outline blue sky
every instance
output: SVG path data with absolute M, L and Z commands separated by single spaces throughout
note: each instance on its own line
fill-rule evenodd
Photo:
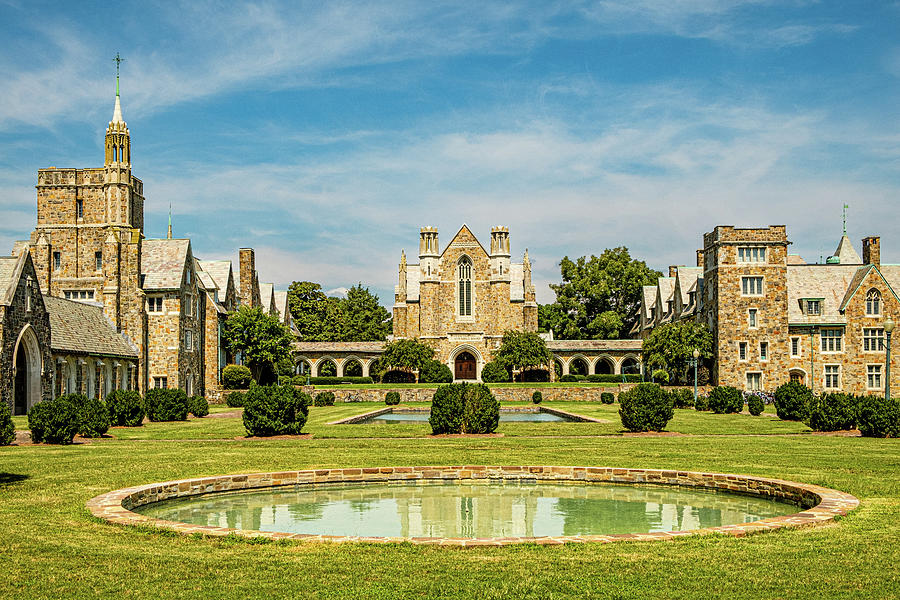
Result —
M 704 232 L 719 224 L 746 226 L 787 224 L 793 252 L 812 262 L 834 251 L 841 233 L 841 205 L 849 204 L 848 232 L 858 250 L 863 235 L 881 234 L 884 261 L 899 262 L 900 134 L 900 2 L 840 2 L 709 0 L 558 2 L 220 2 L 50 3 L 0 0 L 0 253 L 34 228 L 36 170 L 45 167 L 92 167 L 102 165 L 103 133 L 114 108 L 114 53 L 122 53 L 122 107 L 132 135 L 133 173 L 144 181 L 147 237 L 164 236 L 169 203 L 173 205 L 176 236 L 191 238 L 196 256 L 233 259 L 239 246 L 254 246 L 261 278 L 284 288 L 291 280 L 313 280 L 332 290 L 362 281 L 390 306 L 401 247 L 415 255 L 420 226 L 437 226 L 445 244 L 464 221 L 486 243 L 491 225 L 509 225 L 514 256 L 529 248 L 540 302 L 553 301 L 548 283 L 559 281 L 558 261 L 622 245 L 660 271 L 670 264 L 691 264 Z

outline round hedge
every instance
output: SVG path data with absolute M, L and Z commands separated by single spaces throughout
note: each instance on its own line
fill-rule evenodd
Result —
M 857 422 L 858 403 L 855 398 L 847 394 L 841 393 L 829 393 L 812 399 L 807 424 L 810 428 L 816 431 L 837 431 L 855 429 Z
M 251 372 L 249 368 L 243 365 L 228 365 L 223 368 L 222 375 L 223 384 L 226 389 L 248 389 L 250 385 L 252 378 Z
M 435 360 L 428 360 L 419 372 L 419 383 L 451 383 L 453 380 L 453 374 L 447 365 Z
M 497 383 L 508 382 L 511 380 L 510 375 L 506 368 L 495 361 L 490 361 L 483 366 L 481 374 L 482 381 L 486 383 Z
M 864 437 L 900 437 L 900 401 L 894 398 L 887 400 L 883 398 L 874 396 L 867 396 L 860 399 L 857 416 L 859 430 Z
M 110 414 L 110 418 L 112 425 L 134 427 L 141 425 L 144 417 L 144 403 L 138 391 L 134 390 L 115 390 L 106 398 L 106 404 Z
M 764 408 L 764 404 L 763 399 L 759 396 L 755 394 L 750 394 L 747 399 L 748 410 L 752 416 L 759 416 L 763 412 Z
M 396 391 L 388 391 L 385 397 L 385 403 L 388 405 L 398 405 L 401 399 L 400 394 Z
M 716 386 L 710 392 L 708 398 L 708 406 L 715 414 L 738 413 L 743 410 L 743 398 L 741 392 L 735 388 L 730 386 Z
M 76 395 L 64 395 L 50 400 L 38 402 L 28 412 L 28 422 L 32 440 L 36 442 L 44 442 L 54 444 L 71 444 L 80 426 L 79 416 L 80 408 L 79 402 L 71 397 Z
M 229 407 L 243 407 L 245 399 L 245 392 L 237 391 L 231 391 L 226 398 L 226 405 Z
M 542 394 L 540 391 L 534 391 L 532 395 L 532 402 L 535 404 L 539 404 L 541 403 L 543 399 Z
M 674 413 L 673 402 L 671 397 L 663 392 L 659 385 L 651 383 L 642 383 L 625 392 L 619 394 L 620 407 L 619 412 L 623 427 L 629 431 L 635 432 L 652 431 L 662 431 Z
M 788 382 L 778 387 L 775 392 L 774 401 L 776 412 L 779 418 L 783 420 L 806 421 L 809 415 L 809 406 L 813 397 L 810 388 L 798 382 Z
M 97 398 L 89 398 L 83 395 L 78 395 L 72 394 L 72 399 L 79 404 L 79 424 L 78 434 L 84 437 L 93 438 L 99 438 L 108 431 L 111 421 L 109 412 L 105 403 Z
M 291 385 L 271 385 L 265 386 L 253 385 L 246 394 L 244 405 L 243 422 L 248 436 L 299 435 L 307 420 L 308 410 L 311 400 L 310 396 Z
M 196 395 L 189 398 L 189 412 L 196 417 L 201 418 L 207 416 L 209 413 L 209 404 L 207 399 L 202 396 Z M 289 381 L 286 385 L 290 385 Z
M 12 419 L 10 410 L 8 406 L 5 402 L 0 402 L 0 446 L 4 446 L 12 444 L 15 440 L 15 428 Z
M 604 404 L 614 404 L 614 394 L 610 392 L 601 392 L 601 402 Z
M 182 389 L 155 388 L 147 391 L 144 401 L 146 414 L 151 422 L 183 421 L 187 419 L 188 411 L 188 397 Z
M 429 419 L 433 434 L 458 433 L 482 434 L 496 432 L 499 420 L 499 402 L 484 384 L 459 383 L 441 386 L 436 390 L 432 402 L 431 415 Z
M 327 391 L 322 391 L 315 395 L 314 405 L 318 407 L 327 406 L 333 406 L 335 402 L 335 396 L 333 392 Z

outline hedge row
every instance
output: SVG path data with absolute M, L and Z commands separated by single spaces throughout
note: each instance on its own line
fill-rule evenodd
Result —
M 350 383 L 351 384 L 373 384 L 373 377 L 310 377 L 308 382 L 312 385 L 333 385 Z M 294 385 L 306 385 L 307 381 L 307 377 L 302 375 L 295 375 L 293 378 Z

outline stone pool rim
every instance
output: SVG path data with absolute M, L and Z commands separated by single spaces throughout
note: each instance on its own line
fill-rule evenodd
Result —
M 568 419 L 572 422 L 585 423 L 609 423 L 609 421 L 566 411 L 560 409 L 543 406 L 526 406 L 522 407 L 501 407 L 499 412 L 516 413 L 539 413 L 543 412 Z M 391 413 L 397 414 L 408 413 L 430 413 L 431 409 L 430 405 L 426 407 L 405 407 L 389 406 L 327 423 L 327 425 L 337 425 L 360 424 L 369 419 Z
M 187 535 L 220 536 L 235 535 L 249 538 L 325 542 L 408 543 L 456 546 L 499 546 L 524 543 L 553 544 L 596 542 L 671 540 L 678 537 L 718 533 L 738 537 L 757 532 L 822 525 L 848 513 L 860 505 L 857 498 L 844 492 L 819 486 L 778 479 L 746 475 L 667 470 L 572 466 L 505 466 L 460 465 L 456 466 L 417 466 L 317 469 L 213 476 L 154 483 L 115 490 L 90 499 L 86 505 L 92 515 L 113 524 L 162 528 Z M 300 485 L 357 482 L 382 483 L 417 480 L 467 480 L 492 480 L 565 481 L 668 485 L 713 489 L 796 503 L 805 508 L 794 514 L 768 518 L 748 523 L 680 531 L 598 535 L 485 538 L 345 536 L 273 532 L 196 525 L 158 519 L 133 512 L 132 508 L 167 499 L 238 490 L 254 490 Z

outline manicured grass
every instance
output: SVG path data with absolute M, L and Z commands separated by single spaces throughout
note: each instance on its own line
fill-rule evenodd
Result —
M 307 428 L 316 437 L 284 440 L 172 441 L 177 437 L 194 438 L 243 436 L 239 418 L 207 418 L 178 423 L 157 423 L 129 430 L 111 429 L 117 437 L 74 446 L 0 447 L 0 589 L 4 598 L 95 598 L 102 595 L 142 598 L 413 598 L 885 598 L 898 597 L 900 546 L 900 441 L 804 435 L 763 435 L 805 430 L 801 424 L 783 424 L 770 418 L 677 411 L 669 429 L 698 435 L 675 437 L 626 437 L 600 434 L 605 424 L 568 424 L 558 438 L 523 433 L 535 424 L 503 424 L 504 437 L 466 438 L 324 438 L 325 431 L 394 430 L 397 426 L 326 426 L 327 421 L 381 407 L 382 403 L 312 407 Z M 571 464 L 732 472 L 777 477 L 828 486 L 850 492 L 862 500 L 860 508 L 834 525 L 733 538 L 710 536 L 680 539 L 672 542 L 572 545 L 561 547 L 451 548 L 386 545 L 268 543 L 183 537 L 157 531 L 113 526 L 90 517 L 83 504 L 93 496 L 112 489 L 156 481 L 217 474 L 327 467 L 464 463 L 473 464 Z M 554 407 L 613 420 L 611 428 L 617 432 L 616 405 L 550 403 Z

